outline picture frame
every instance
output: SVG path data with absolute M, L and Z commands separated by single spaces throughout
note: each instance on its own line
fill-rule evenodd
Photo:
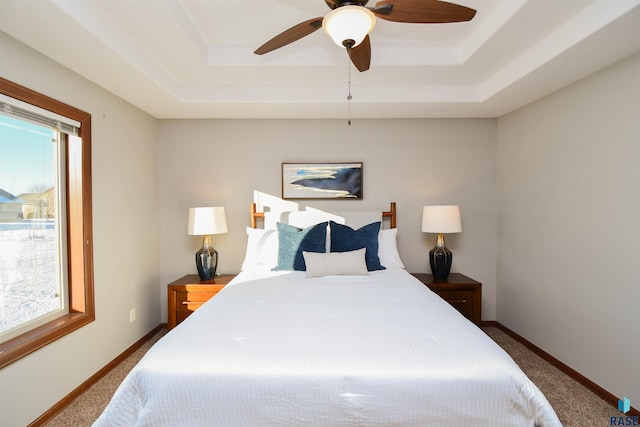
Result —
M 294 163 L 282 162 L 282 199 L 324 199 L 363 200 L 363 162 L 312 163 Z

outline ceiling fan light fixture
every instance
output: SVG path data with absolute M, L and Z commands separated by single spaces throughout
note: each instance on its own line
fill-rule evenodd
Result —
M 324 32 L 331 37 L 334 42 L 339 46 L 345 48 L 347 44 L 351 47 L 358 46 L 373 29 L 375 27 L 376 19 L 374 14 L 365 7 L 352 5 L 338 7 L 331 11 L 324 17 L 322 25 Z M 344 42 L 353 39 L 353 43 L 346 43 Z

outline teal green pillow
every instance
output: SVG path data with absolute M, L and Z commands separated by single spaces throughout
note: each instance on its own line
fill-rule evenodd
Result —
M 303 256 L 303 252 L 318 252 L 322 253 L 326 252 L 326 232 L 328 221 L 302 229 L 282 223 L 277 223 L 278 239 L 278 265 L 271 270 L 275 271 L 306 271 L 306 264 Z
M 375 222 L 355 230 L 348 226 L 340 224 L 330 220 L 330 236 L 331 244 L 330 248 L 331 252 L 343 252 L 366 248 L 365 259 L 368 271 L 383 270 L 386 268 L 381 265 L 378 253 L 378 236 L 381 224 L 380 222 Z

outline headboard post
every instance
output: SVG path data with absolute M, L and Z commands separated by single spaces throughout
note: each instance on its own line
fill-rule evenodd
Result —
M 390 228 L 396 228 L 397 221 L 396 214 L 396 202 L 391 202 L 390 205 L 390 210 L 388 211 L 384 211 L 382 214 L 383 217 L 389 217 L 390 219 Z
M 251 217 L 250 219 L 252 228 L 257 228 L 257 218 L 264 218 L 264 212 L 257 212 L 256 202 L 252 202 L 250 207 Z

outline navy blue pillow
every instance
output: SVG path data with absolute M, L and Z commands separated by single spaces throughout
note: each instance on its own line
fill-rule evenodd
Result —
M 312 252 L 326 252 L 326 231 L 328 223 L 324 222 L 304 229 L 277 222 L 277 226 L 279 247 L 278 248 L 278 265 L 271 270 L 276 271 L 306 271 L 306 266 L 303 255 L 303 251 Z
M 380 222 L 371 223 L 357 230 L 352 229 L 351 227 L 330 221 L 331 252 L 343 252 L 366 248 L 365 259 L 368 271 L 383 270 L 386 268 L 381 265 L 378 253 L 378 236 L 381 224 Z

